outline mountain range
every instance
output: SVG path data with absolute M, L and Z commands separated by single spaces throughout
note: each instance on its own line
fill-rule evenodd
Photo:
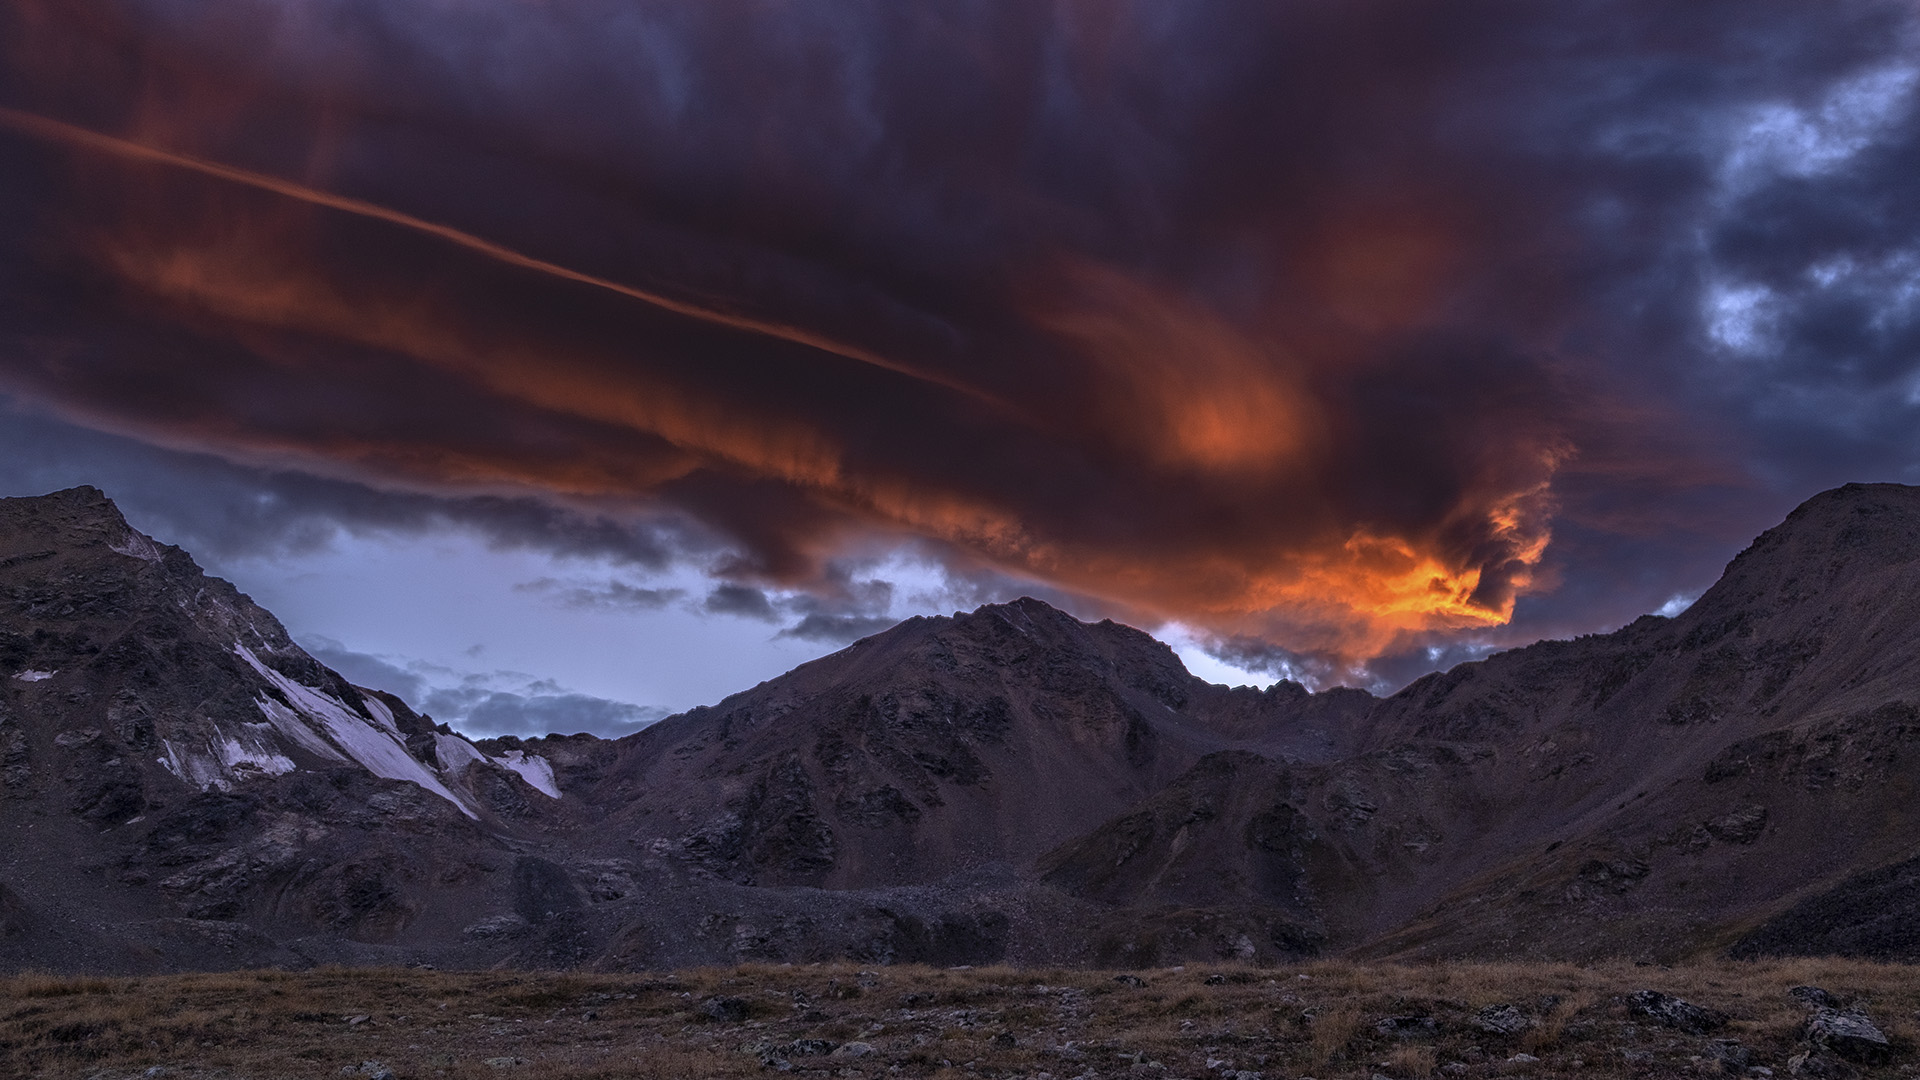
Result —
M 141 534 L 93 487 L 0 503 L 0 969 L 137 971 L 324 963 L 634 968 L 755 960 L 1142 965 L 1221 959 L 1266 963 L 1332 953 L 1377 958 L 1679 958 L 1820 953 L 1920 959 L 1920 488 L 1852 484 L 1814 497 L 1736 556 L 1716 585 L 1678 617 L 1645 616 L 1616 632 L 1523 647 L 1422 678 L 1385 699 L 1354 689 L 1224 688 L 1193 677 L 1167 646 L 1123 624 L 1083 622 L 1031 598 L 902 624 L 712 705 L 676 715 L 624 738 L 469 739 L 381 692 L 354 686 L 301 649 L 274 617 L 180 551 Z

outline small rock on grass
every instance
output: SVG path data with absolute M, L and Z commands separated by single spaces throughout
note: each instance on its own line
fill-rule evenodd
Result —
M 749 1002 L 742 998 L 736 997 L 716 996 L 703 1001 L 698 1010 L 700 1015 L 711 1020 L 723 1022 L 743 1022 L 748 1016 L 750 1008 Z
M 1743 1073 L 1752 1062 L 1752 1051 L 1736 1040 L 1726 1039 L 1714 1039 L 1707 1044 L 1707 1056 L 1721 1065 L 1722 1071 L 1731 1074 Z
M 1809 1007 L 1838 1007 L 1840 1002 L 1834 995 L 1824 989 L 1809 985 L 1797 985 L 1786 990 L 1788 997 Z
M 523 1066 L 529 1063 L 525 1059 L 509 1056 L 503 1056 L 484 1059 L 482 1063 L 491 1068 L 502 1069 Z
M 1890 1042 L 1865 1013 L 1857 1010 L 1841 1010 L 1821 1007 L 1807 1024 L 1807 1037 L 1814 1045 L 1828 1048 L 1845 1059 L 1866 1063 L 1881 1063 L 1891 1055 Z
M 1509 1004 L 1495 1004 L 1482 1009 L 1476 1014 L 1480 1028 L 1487 1033 L 1510 1036 L 1521 1034 L 1533 1026 L 1533 1021 L 1516 1006 Z
M 1817 1080 L 1852 1080 L 1860 1075 L 1858 1070 L 1825 1049 L 1816 1048 L 1795 1055 L 1788 1060 L 1789 1075 Z
M 1375 1023 L 1376 1032 L 1382 1036 L 1403 1039 L 1422 1039 L 1438 1037 L 1438 1023 L 1432 1016 L 1388 1016 Z

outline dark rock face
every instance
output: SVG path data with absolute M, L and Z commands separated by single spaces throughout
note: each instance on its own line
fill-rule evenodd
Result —
M 1522 648 L 1421 679 L 1384 701 L 1353 690 L 1227 689 L 1195 680 L 1161 642 L 1115 623 L 1084 624 L 1032 599 L 906 623 L 754 688 L 613 742 L 583 736 L 466 741 L 392 696 L 355 688 L 299 650 L 272 616 L 174 550 L 140 535 L 92 488 L 0 504 L 0 967 L 143 969 L 333 962 L 643 966 L 852 958 L 868 962 L 1166 964 L 1188 959 L 1270 962 L 1335 950 L 1393 957 L 1670 958 L 1750 926 L 1734 954 L 1833 953 L 1916 960 L 1916 769 L 1920 767 L 1920 490 L 1875 484 L 1818 495 L 1733 561 L 1722 581 L 1677 619 L 1645 617 L 1614 633 Z M 1652 991 L 1634 1006 L 1689 1033 L 1711 1032 L 1714 1018 Z M 1480 1017 L 1488 1032 L 1518 1034 L 1533 1020 L 1517 1006 Z M 1851 1069 L 1831 1031 L 1803 1067 Z

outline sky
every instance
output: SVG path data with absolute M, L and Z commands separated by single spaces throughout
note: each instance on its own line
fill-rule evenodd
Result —
M 1913 1 L 1446 0 L 814 0 L 0 0 L 0 495 L 95 483 L 139 526 L 242 586 L 326 662 L 476 732 L 623 731 L 755 683 L 909 616 L 1028 596 L 1156 631 L 1210 680 L 1393 687 L 1492 650 L 1682 610 L 1751 538 L 1815 492 L 1849 481 L 1920 482 L 1920 14 Z

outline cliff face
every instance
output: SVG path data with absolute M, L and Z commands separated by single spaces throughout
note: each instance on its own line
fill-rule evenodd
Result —
M 1082 623 L 1032 599 L 902 625 L 735 696 L 613 742 L 582 736 L 474 744 L 416 715 L 399 699 L 354 687 L 304 653 L 269 614 L 179 552 L 140 535 L 92 488 L 0 504 L 0 964 L 123 969 L 354 960 L 626 966 L 846 956 L 875 960 L 1150 963 L 1194 956 L 1270 960 L 1325 950 L 1396 956 L 1673 957 L 1700 950 L 1911 952 L 1910 936 L 1886 926 L 1886 903 L 1920 860 L 1914 793 L 1920 763 L 1920 489 L 1847 486 L 1814 498 L 1734 560 L 1720 583 L 1677 619 L 1643 618 L 1615 633 L 1527 647 L 1424 678 L 1384 701 L 1356 691 L 1230 690 L 1193 679 L 1168 648 L 1130 627 Z

